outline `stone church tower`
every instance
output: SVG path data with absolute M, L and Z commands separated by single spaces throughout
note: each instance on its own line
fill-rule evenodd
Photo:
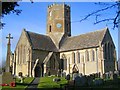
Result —
M 71 26 L 70 11 L 70 6 L 69 6 L 65 4 L 53 4 L 49 6 L 48 5 L 48 10 L 47 14 L 48 12 L 47 16 L 48 14 L 47 19 L 47 35 L 50 36 L 54 43 L 57 47 L 59 49 L 60 47 L 60 43 L 61 45 L 62 39 L 63 41 L 65 37 L 71 36 Z

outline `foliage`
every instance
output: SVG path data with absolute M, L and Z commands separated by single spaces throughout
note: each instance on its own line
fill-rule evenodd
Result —
M 22 10 L 16 9 L 15 7 L 19 6 L 18 2 L 0 2 L 0 7 L 2 7 L 2 12 L 0 12 L 0 17 L 5 17 L 3 16 L 7 15 L 11 13 L 15 13 L 13 14 L 19 15 L 20 14 Z M 2 28 L 5 24 L 6 23 L 0 22 L 0 29 L 2 29 Z
M 7 15 L 11 13 L 16 13 L 14 14 L 19 15 L 21 12 L 21 10 L 17 9 L 14 8 L 18 6 L 19 6 L 18 2 L 2 2 L 2 12 L 1 16 Z

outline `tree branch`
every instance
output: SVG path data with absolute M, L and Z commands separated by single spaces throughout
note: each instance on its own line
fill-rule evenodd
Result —
M 87 19 L 91 16 L 102 11 L 104 11 L 108 9 L 110 9 L 116 6 L 117 5 L 119 4 L 115 4 L 113 5 L 112 5 L 108 7 L 98 10 L 87 15 L 82 19 L 79 21 L 81 22 Z

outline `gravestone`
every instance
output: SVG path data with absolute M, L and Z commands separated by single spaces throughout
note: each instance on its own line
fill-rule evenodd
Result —
M 73 73 L 73 79 L 74 81 L 76 77 L 80 75 L 77 73 Z
M 98 73 L 95 73 L 95 78 L 98 78 Z
M 22 72 L 19 72 L 20 83 L 24 83 L 24 79 L 23 74 Z
M 113 80 L 117 80 L 118 79 L 117 74 L 113 74 Z
M 99 79 L 101 77 L 101 73 L 99 71 L 98 76 Z
M 66 75 L 65 71 L 64 73 L 63 71 L 61 74 L 61 77 L 65 77 Z
M 68 74 L 65 78 L 66 80 L 70 80 L 70 74 Z
M 79 76 L 82 77 L 83 76 L 82 73 L 79 73 Z
M 120 77 L 120 70 L 118 72 Z
M 113 82 L 117 84 L 118 84 L 118 78 L 117 74 L 113 74 Z
M 75 80 L 75 86 L 87 86 L 87 80 L 86 76 L 81 76 L 83 77 L 77 76 L 76 75 L 74 82 Z
M 90 74 L 90 76 L 92 79 L 96 79 L 95 78 L 93 74 Z
M 2 77 L 2 84 L 8 84 L 8 85 L 13 82 L 15 82 L 15 78 L 14 80 L 13 77 L 10 72 L 3 72 Z
M 88 76 L 87 79 L 88 86 L 91 86 L 93 83 L 93 76 Z
M 95 79 L 95 74 L 92 74 L 94 79 Z
M 102 79 L 105 79 L 105 72 L 102 76 Z
M 109 72 L 110 76 L 110 79 L 113 79 L 113 72 L 111 71 Z
M 119 76 L 119 71 L 114 71 L 114 74 L 118 74 L 116 75 Z
M 57 83 L 61 81 L 61 79 L 59 78 L 53 78 L 53 82 L 56 82 Z
M 105 73 L 105 79 L 109 79 L 109 73 L 107 73 L 109 72 Z
M 96 79 L 98 80 L 94 80 L 94 85 L 97 86 L 104 84 L 103 83 L 103 79 Z
M 61 75 L 61 70 L 58 70 L 57 75 L 59 78 Z

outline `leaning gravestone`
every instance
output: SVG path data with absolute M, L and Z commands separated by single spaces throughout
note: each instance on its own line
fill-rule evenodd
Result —
M 3 72 L 2 77 L 2 84 L 8 84 L 8 85 L 13 82 L 15 82 L 15 79 L 14 81 L 13 77 L 10 72 Z

